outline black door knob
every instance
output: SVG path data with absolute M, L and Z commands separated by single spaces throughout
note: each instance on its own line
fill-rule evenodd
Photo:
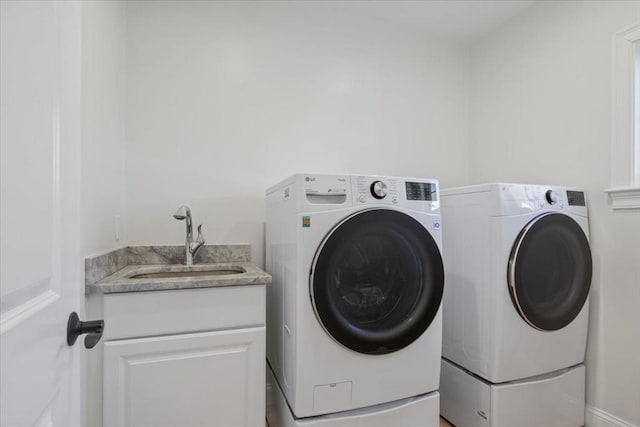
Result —
M 74 345 L 79 335 L 87 334 L 84 341 L 85 348 L 90 349 L 94 347 L 99 341 L 101 339 L 104 327 L 104 321 L 100 320 L 88 321 L 84 322 L 80 320 L 76 312 L 72 312 L 69 317 L 67 325 L 67 342 L 69 346 Z

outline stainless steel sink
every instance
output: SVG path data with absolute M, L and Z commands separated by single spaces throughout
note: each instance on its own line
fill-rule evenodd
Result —
M 180 271 L 170 270 L 145 272 L 141 273 L 135 273 L 128 277 L 130 279 L 144 279 L 167 278 L 179 278 L 200 277 L 213 276 L 232 275 L 244 273 L 245 269 L 241 267 L 231 266 L 226 266 L 222 268 L 194 269 L 194 268 Z

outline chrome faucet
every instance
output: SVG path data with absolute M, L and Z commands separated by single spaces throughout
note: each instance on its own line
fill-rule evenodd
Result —
M 198 234 L 197 239 L 193 241 L 192 219 L 189 207 L 182 205 L 173 216 L 178 220 L 182 220 L 186 219 L 186 239 L 185 243 L 186 261 L 187 266 L 193 266 L 193 259 L 204 244 L 205 240 L 202 233 L 202 224 L 197 226 Z

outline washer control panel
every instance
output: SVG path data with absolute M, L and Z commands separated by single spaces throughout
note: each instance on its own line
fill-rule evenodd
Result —
M 407 200 L 411 200 L 432 201 L 437 200 L 437 193 L 436 184 L 431 182 L 411 182 L 407 181 L 405 184 L 406 190 Z
M 393 177 L 374 175 L 323 175 L 297 174 L 277 187 L 268 190 L 272 192 L 281 190 L 282 200 L 294 200 L 298 207 L 307 211 L 315 211 L 326 210 L 330 204 L 338 208 L 350 206 L 384 205 L 402 207 L 420 211 L 436 212 L 440 209 L 438 180 L 432 179 Z
M 356 204 L 375 203 L 380 203 L 394 205 L 407 205 L 416 206 L 415 203 L 427 203 L 427 205 L 438 204 L 437 187 L 437 181 L 433 180 L 424 180 L 374 176 L 357 176 L 353 178 L 355 198 Z
M 396 180 L 391 178 L 364 176 L 355 177 L 356 184 L 357 200 L 360 204 L 370 202 L 390 202 L 394 204 L 398 203 L 398 190 Z
M 356 198 L 359 204 L 366 203 L 389 203 L 394 204 L 398 203 L 398 187 L 396 179 L 383 177 L 362 176 L 354 177 L 357 197 Z

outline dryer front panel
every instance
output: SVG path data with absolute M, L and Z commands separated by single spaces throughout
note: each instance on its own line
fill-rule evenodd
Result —
M 315 313 L 324 329 L 335 341 L 356 352 L 368 354 L 388 354 L 404 348 L 420 337 L 429 326 L 438 312 L 443 294 L 444 278 L 442 259 L 436 242 L 426 228 L 409 215 L 391 209 L 371 209 L 354 214 L 339 224 L 329 233 L 316 253 L 310 279 L 310 292 Z
M 537 217 L 527 224 L 517 237 L 510 254 L 508 269 L 508 281 L 511 298 L 520 316 L 530 325 L 539 330 L 552 331 L 561 329 L 571 323 L 581 311 L 589 294 L 592 272 L 592 259 L 588 239 L 579 224 L 567 215 L 555 213 L 547 213 Z

